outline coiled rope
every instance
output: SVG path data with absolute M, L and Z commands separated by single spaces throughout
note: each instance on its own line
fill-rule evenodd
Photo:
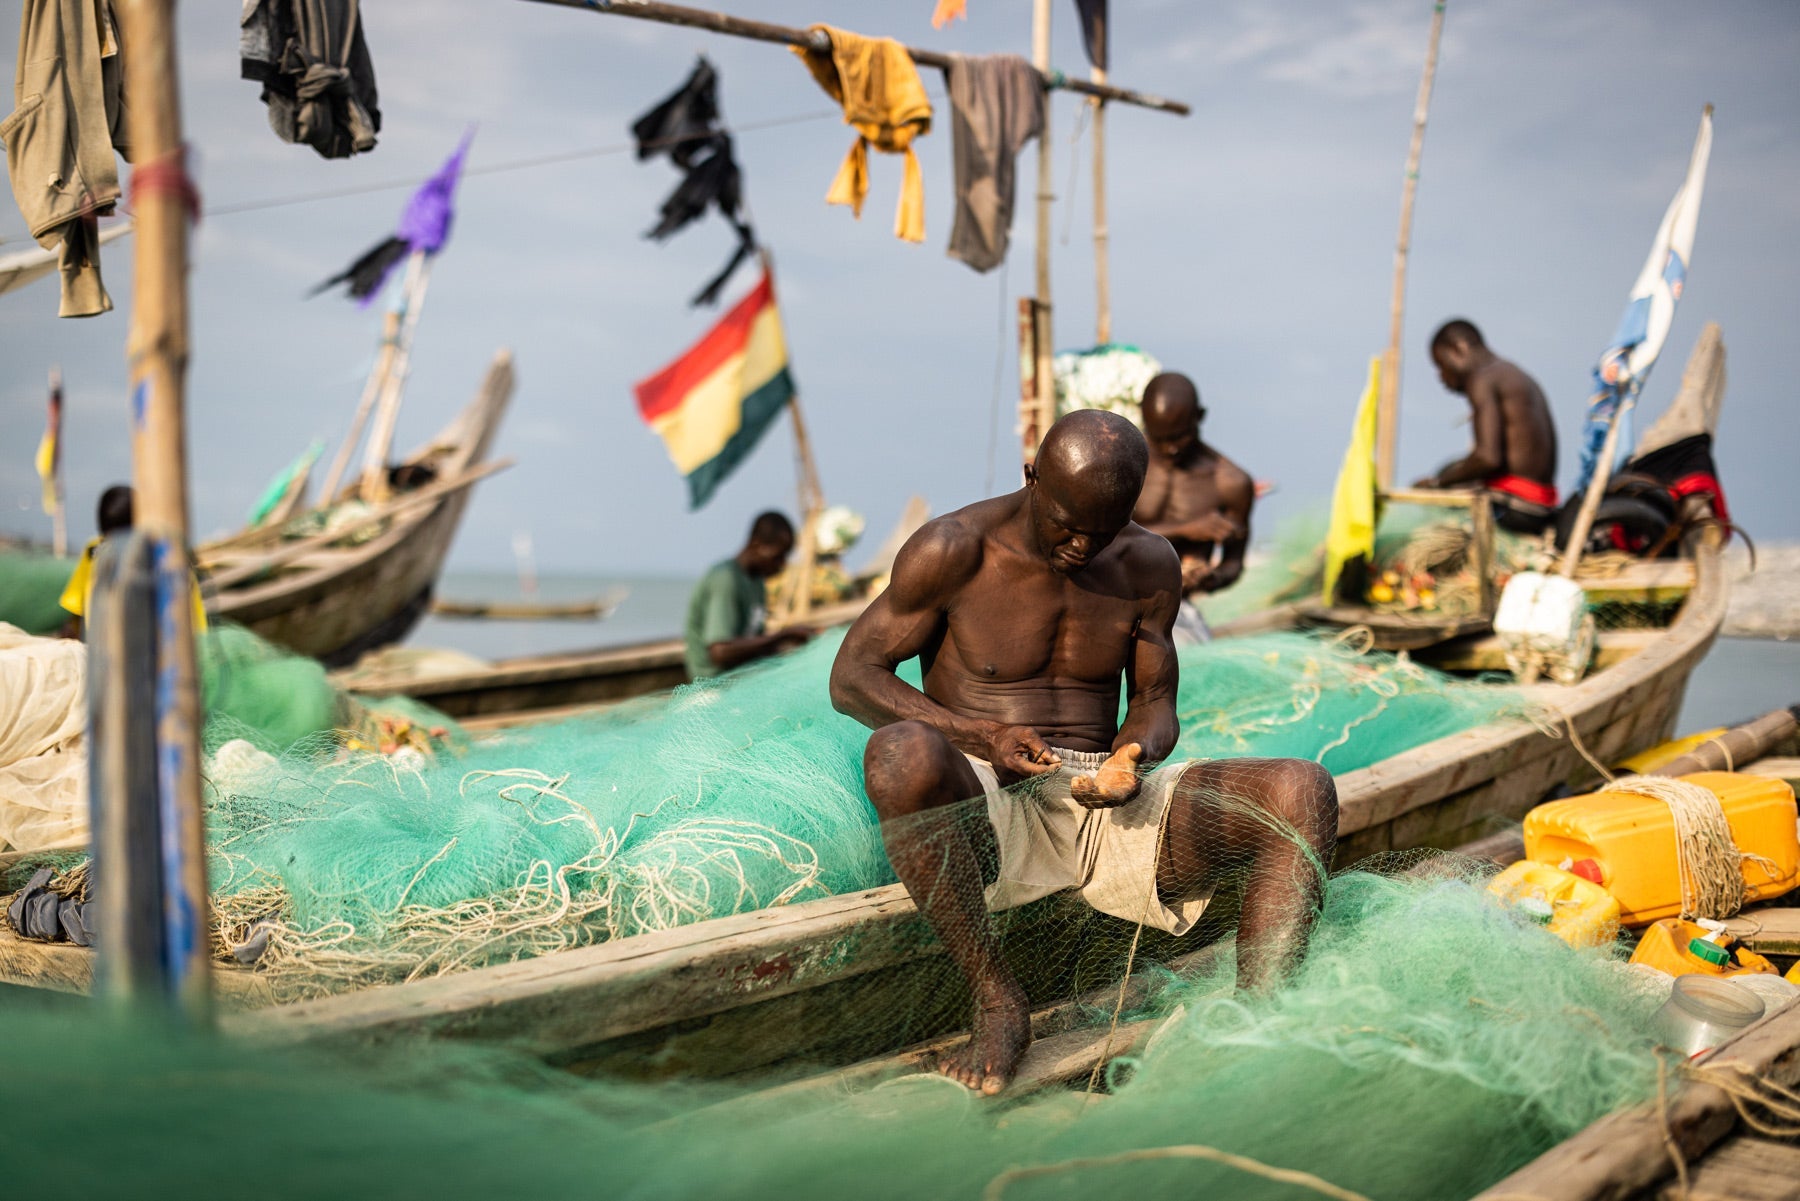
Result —
M 1608 782 L 1601 791 L 1636 795 L 1663 802 L 1669 808 L 1674 824 L 1683 918 L 1725 919 L 1737 915 L 1745 901 L 1744 860 L 1753 860 L 1773 869 L 1773 865 L 1761 856 L 1738 850 L 1720 800 L 1711 790 L 1695 783 L 1667 777 L 1630 776 Z

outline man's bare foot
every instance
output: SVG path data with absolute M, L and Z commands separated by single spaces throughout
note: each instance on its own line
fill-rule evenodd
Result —
M 963 1048 L 940 1057 L 937 1068 L 940 1073 L 983 1095 L 998 1095 L 1009 1083 L 1031 1040 L 1029 1003 L 1021 990 L 976 1004 L 970 1041 Z

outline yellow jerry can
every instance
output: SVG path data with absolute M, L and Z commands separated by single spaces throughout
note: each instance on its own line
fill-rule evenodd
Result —
M 1616 899 L 1596 884 L 1557 867 L 1523 859 L 1509 866 L 1490 882 L 1487 890 L 1509 906 L 1542 922 L 1552 932 L 1576 947 L 1604 945 L 1617 937 L 1620 926 L 1620 908 Z
M 1762 974 L 1779 975 L 1778 969 L 1767 959 L 1737 944 L 1729 934 L 1714 935 L 1705 927 L 1677 918 L 1658 920 L 1645 929 L 1630 962 L 1655 968 L 1674 976 L 1702 974 L 1725 978 Z
M 1623 925 L 1635 928 L 1681 913 L 1682 903 L 1673 816 L 1662 800 L 1608 791 L 1549 802 L 1533 809 L 1524 820 L 1523 833 L 1527 859 L 1562 866 L 1600 885 L 1618 899 Z M 1800 840 L 1796 834 L 1795 792 L 1785 781 L 1758 775 L 1707 771 L 1680 778 L 1708 789 L 1719 799 L 1738 850 L 1754 856 L 1742 862 L 1747 902 L 1780 895 L 1800 884 Z

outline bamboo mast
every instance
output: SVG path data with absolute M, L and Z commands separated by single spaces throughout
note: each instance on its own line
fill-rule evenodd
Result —
M 134 526 L 153 546 L 157 619 L 155 680 L 141 680 L 145 694 L 154 697 L 164 903 L 164 985 L 173 1004 L 192 1018 L 203 1019 L 210 1009 L 210 930 L 199 756 L 200 702 L 195 660 L 184 424 L 184 388 L 189 346 L 186 278 L 188 225 L 198 205 L 185 169 L 173 0 L 114 0 L 125 44 L 127 109 L 136 164 L 130 181 L 136 231 L 135 280 L 127 351 L 133 420 Z
M 391 369 L 400 327 L 400 312 L 391 308 L 384 314 L 383 335 L 375 362 L 368 377 L 351 425 L 329 471 L 321 492 L 321 503 L 329 505 L 335 497 L 377 398 Z
M 811 613 L 813 576 L 817 558 L 818 527 L 823 508 L 823 494 L 817 467 L 798 396 L 797 390 L 788 403 L 789 414 L 793 423 L 798 482 L 798 495 L 802 519 L 799 535 L 798 556 L 789 571 L 789 587 L 786 600 L 786 620 L 790 622 L 804 619 Z
M 1096 296 L 1096 345 L 1106 345 L 1112 341 L 1112 323 L 1110 307 L 1109 242 L 1105 179 L 1105 147 L 1106 101 L 1095 96 L 1089 102 L 1092 106 L 1092 152 L 1094 224 L 1093 235 L 1095 258 Z M 1107 75 L 1104 68 L 1092 67 L 1091 78 L 1096 84 L 1105 85 Z
M 1055 395 L 1051 359 L 1054 342 L 1051 274 L 1052 136 L 1049 105 L 1045 104 L 1043 127 L 1037 140 L 1037 176 L 1035 258 L 1035 294 L 1037 319 L 1033 325 L 1037 414 L 1036 433 L 1040 442 L 1055 420 Z M 1051 30 L 1050 0 L 1034 0 L 1032 28 L 1032 64 L 1045 78 L 1050 76 Z M 1029 458 L 1036 457 L 1034 445 L 1027 448 Z
M 1382 489 L 1393 487 L 1397 444 L 1401 349 L 1406 278 L 1410 248 L 1411 227 L 1423 145 L 1445 12 L 1445 0 L 1437 0 L 1434 7 L 1427 54 L 1415 107 L 1414 122 L 1405 175 L 1400 220 L 1395 252 L 1393 285 L 1390 309 L 1390 339 L 1383 361 L 1377 421 L 1377 483 Z
M 359 491 L 361 499 L 368 503 L 378 503 L 386 499 L 390 491 L 387 478 L 386 461 L 392 445 L 403 395 L 410 369 L 410 352 L 429 282 L 430 258 L 423 250 L 414 250 L 409 258 L 402 290 L 400 327 L 397 340 L 389 356 L 367 448 Z

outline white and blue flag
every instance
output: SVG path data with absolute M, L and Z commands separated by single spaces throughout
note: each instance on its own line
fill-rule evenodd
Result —
M 1585 489 L 1591 479 L 1615 413 L 1625 425 L 1618 440 L 1619 467 L 1633 444 L 1629 414 L 1668 336 L 1677 304 L 1683 292 L 1700 210 L 1712 138 L 1712 106 L 1706 106 L 1685 179 L 1667 209 L 1615 335 L 1593 371 L 1594 390 L 1588 405 L 1577 490 Z

